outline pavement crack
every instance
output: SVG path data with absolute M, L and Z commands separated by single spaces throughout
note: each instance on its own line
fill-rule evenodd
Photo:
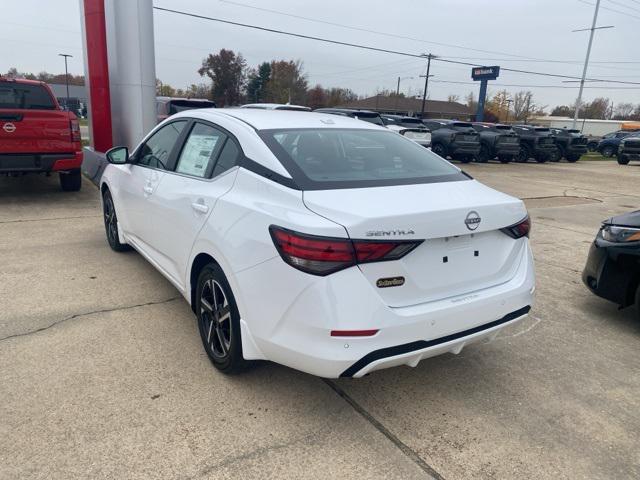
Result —
M 29 223 L 33 222 L 50 221 L 70 220 L 74 219 L 95 218 L 100 218 L 102 215 L 82 215 L 80 216 L 60 217 L 48 218 L 26 219 L 12 220 L 0 221 L 0 224 Z
M 173 297 L 168 299 L 159 301 L 142 303 L 133 305 L 96 310 L 88 312 L 76 314 L 58 320 L 44 327 L 22 333 L 14 334 L 1 338 L 0 337 L 0 342 L 16 338 L 28 336 L 48 330 L 67 321 L 86 316 L 102 313 L 106 313 L 118 311 L 122 311 L 147 306 L 165 304 L 179 299 L 182 297 Z
M 444 480 L 443 476 L 427 463 L 422 458 L 418 453 L 407 445 L 375 418 L 363 407 L 354 399 L 334 382 L 328 379 L 321 379 L 332 389 L 354 409 L 359 414 L 398 448 L 404 454 L 426 473 L 436 480 Z

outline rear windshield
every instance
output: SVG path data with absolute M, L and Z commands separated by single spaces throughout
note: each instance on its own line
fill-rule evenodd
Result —
M 469 177 L 440 157 L 425 148 L 390 131 L 354 129 L 324 129 L 264 130 L 259 132 L 262 139 L 290 173 L 296 183 L 304 190 L 316 190 L 342 188 L 355 188 L 373 186 L 383 186 L 465 180 Z
M 511 126 L 507 125 L 496 125 L 494 128 L 497 130 L 511 130 L 512 128 Z
M 550 130 L 549 128 L 541 127 L 536 127 L 535 130 L 537 132 L 550 132 Z
M 456 128 L 472 128 L 472 124 L 471 123 L 461 122 L 455 122 L 451 125 Z
M 400 121 L 400 122 L 402 126 L 407 126 L 412 128 L 415 127 L 419 127 L 424 128 L 424 125 L 420 119 L 414 118 L 405 118 Z
M 0 108 L 5 109 L 30 109 L 53 110 L 57 108 L 52 97 L 49 93 L 43 86 L 39 85 L 24 84 L 16 82 L 0 82 Z
M 381 118 L 380 115 L 372 113 L 366 113 L 358 112 L 354 114 L 354 118 L 378 125 L 384 126 L 384 123 Z
M 169 101 L 169 114 L 173 114 L 188 110 L 194 109 L 207 108 L 215 108 L 215 103 L 208 101 L 191 101 L 179 100 Z

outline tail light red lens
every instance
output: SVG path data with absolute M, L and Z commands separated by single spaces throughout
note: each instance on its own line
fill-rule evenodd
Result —
M 81 142 L 81 137 L 80 126 L 78 121 L 74 119 L 72 119 L 71 121 L 70 119 L 71 140 L 74 142 Z
M 423 241 L 381 241 L 355 240 L 309 235 L 296 232 L 275 226 L 270 226 L 270 232 L 275 245 L 283 260 L 291 266 L 307 273 L 323 276 L 359 264 L 372 262 L 396 260 L 402 258 L 419 245 Z
M 329 334 L 333 337 L 364 337 L 373 336 L 378 333 L 379 329 L 371 329 L 367 330 L 332 330 Z
M 526 218 L 521 221 L 515 224 L 508 227 L 502 228 L 501 231 L 513 238 L 518 239 L 524 237 L 528 237 L 531 229 L 531 221 L 528 215 Z

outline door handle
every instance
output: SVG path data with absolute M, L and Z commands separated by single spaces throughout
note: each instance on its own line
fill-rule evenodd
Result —
M 208 213 L 209 209 L 209 207 L 203 203 L 195 202 L 191 204 L 191 205 L 194 210 L 201 213 Z
M 143 186 L 143 191 L 147 194 L 152 194 L 154 190 L 153 191 L 153 187 L 149 186 L 145 186 L 144 188 Z

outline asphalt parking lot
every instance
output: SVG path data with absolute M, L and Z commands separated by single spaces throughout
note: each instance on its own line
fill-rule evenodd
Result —
M 537 264 L 537 302 L 528 320 L 502 332 L 495 342 L 468 347 L 459 354 L 427 359 L 413 369 L 405 367 L 381 371 L 357 380 L 326 381 L 266 362 L 240 377 L 226 377 L 213 370 L 201 346 L 194 317 L 175 289 L 136 253 L 117 254 L 110 251 L 104 237 L 98 191 L 87 182 L 77 194 L 60 193 L 56 177 L 0 178 L 0 478 L 319 478 L 442 478 L 446 479 L 509 478 L 640 478 L 640 327 L 631 310 L 622 310 L 593 296 L 581 284 L 580 275 L 590 243 L 602 218 L 640 207 L 640 165 L 619 166 L 614 162 L 581 162 L 577 164 L 485 164 L 464 166 L 478 180 L 526 200 L 533 220 L 532 243 Z

